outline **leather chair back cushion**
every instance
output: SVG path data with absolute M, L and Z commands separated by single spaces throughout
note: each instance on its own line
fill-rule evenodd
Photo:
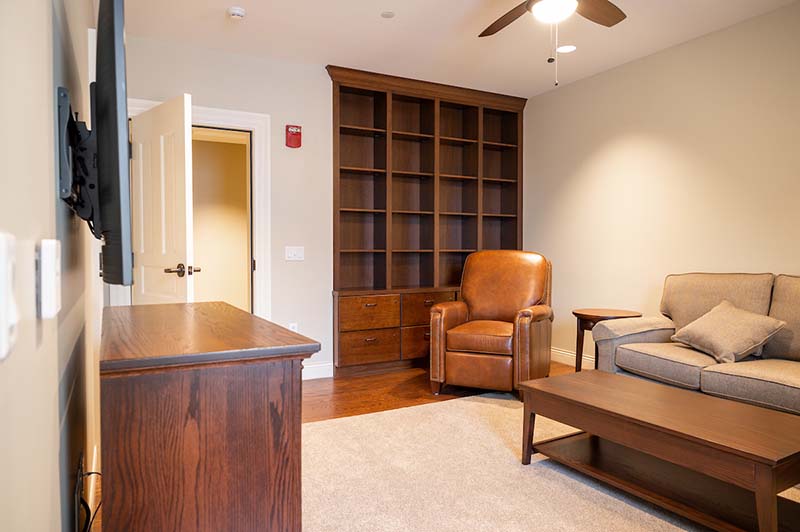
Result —
M 763 354 L 764 358 L 776 358 L 800 361 L 800 276 L 778 275 L 775 280 L 772 301 L 769 316 L 784 321 L 788 324 L 780 331 L 765 345 Z
M 538 253 L 510 250 L 497 250 L 495 251 L 481 251 L 469 255 L 466 261 L 462 278 L 461 295 L 468 307 L 470 320 L 493 320 L 513 322 L 518 312 L 527 307 L 539 304 L 549 304 L 550 278 L 550 267 L 546 258 Z
M 677 331 L 708 312 L 724 300 L 728 300 L 737 308 L 766 316 L 769 312 L 774 276 L 770 273 L 763 274 L 731 273 L 687 273 L 689 274 L 670 275 L 666 277 L 661 304 L 661 312 L 675 323 Z

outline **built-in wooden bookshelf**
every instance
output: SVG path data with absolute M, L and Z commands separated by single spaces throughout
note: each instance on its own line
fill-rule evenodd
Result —
M 521 211 L 523 111 L 526 99 L 331 66 L 327 69 L 333 81 L 334 195 L 334 287 L 338 302 L 342 297 L 414 292 L 448 293 L 458 289 L 466 256 L 482 249 L 520 249 L 522 240 Z M 384 352 L 379 358 L 382 363 L 387 360 Z

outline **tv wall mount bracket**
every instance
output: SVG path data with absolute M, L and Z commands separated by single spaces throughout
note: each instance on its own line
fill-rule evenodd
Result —
M 102 240 L 102 228 L 99 223 L 100 217 L 95 215 L 100 209 L 97 158 L 97 139 L 95 133 L 88 129 L 86 122 L 79 121 L 77 113 L 73 114 L 68 89 L 61 87 L 57 87 L 59 170 L 59 197 L 68 204 L 78 217 L 87 221 L 94 236 Z M 93 82 L 90 86 L 91 112 L 91 123 L 96 124 L 95 103 L 95 85 Z

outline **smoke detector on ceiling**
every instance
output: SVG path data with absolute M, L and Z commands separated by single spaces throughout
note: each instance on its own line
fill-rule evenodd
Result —
M 244 8 L 237 6 L 232 6 L 227 9 L 227 13 L 230 19 L 236 21 L 240 21 L 244 19 L 246 15 L 246 11 Z

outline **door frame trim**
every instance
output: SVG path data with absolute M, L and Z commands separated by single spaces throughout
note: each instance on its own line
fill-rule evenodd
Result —
M 192 125 L 249 131 L 251 135 L 252 225 L 252 254 L 258 267 L 252 273 L 253 287 L 251 296 L 254 314 L 265 319 L 270 319 L 271 315 L 271 170 L 270 115 L 257 113 L 192 105 Z M 128 99 L 128 116 L 132 117 L 163 103 L 159 101 L 140 99 Z M 127 304 L 130 304 L 130 290 L 126 287 L 128 292 Z

